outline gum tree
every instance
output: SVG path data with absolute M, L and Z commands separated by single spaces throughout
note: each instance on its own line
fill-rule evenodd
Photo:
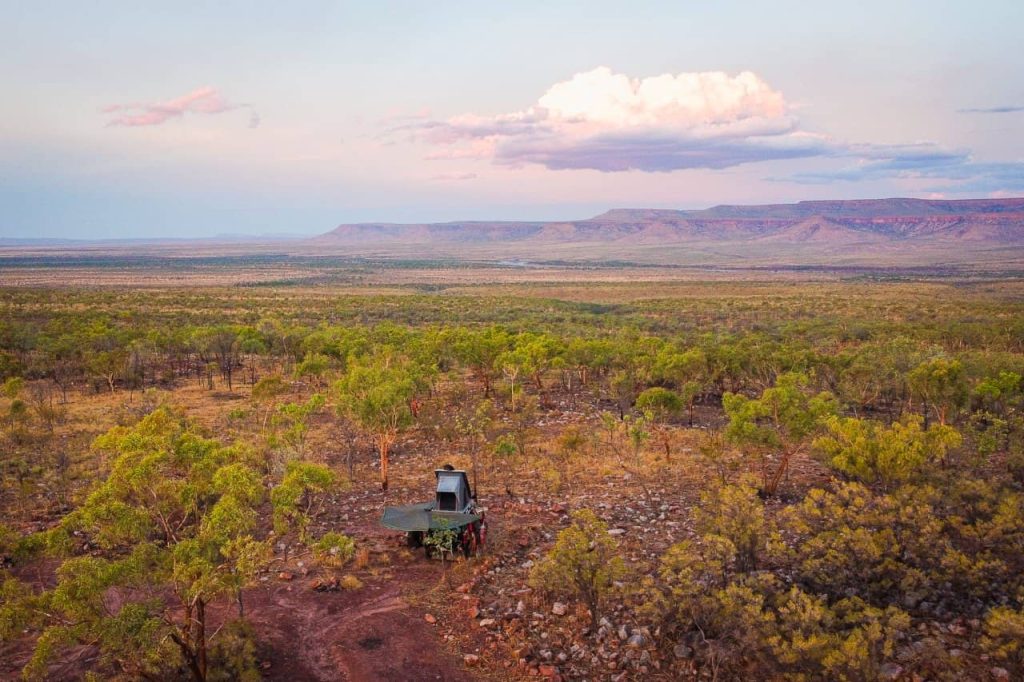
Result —
M 356 362 L 335 385 L 339 413 L 350 419 L 373 438 L 376 444 L 380 460 L 381 489 L 386 492 L 388 488 L 388 478 L 389 450 L 396 440 L 400 432 L 412 424 L 414 419 L 410 403 L 417 392 L 419 373 L 411 364 L 388 356 L 377 356 Z
M 99 665 L 141 679 L 165 679 L 179 664 L 195 682 L 205 682 L 211 674 L 210 646 L 216 635 L 207 628 L 207 606 L 220 599 L 234 598 L 242 614 L 241 590 L 268 561 L 270 547 L 256 536 L 256 514 L 266 492 L 261 476 L 241 458 L 241 451 L 201 437 L 192 426 L 166 408 L 160 408 L 133 427 L 116 427 L 96 440 L 95 449 L 113 456 L 110 474 L 59 526 L 36 537 L 33 544 L 62 557 L 55 586 L 20 603 L 35 614 L 34 621 L 42 630 L 25 675 L 30 678 L 45 677 L 48 663 L 64 648 L 84 644 L 99 648 Z M 122 604 L 109 599 L 114 593 L 122 595 Z M 100 555 L 87 550 L 99 547 Z
M 729 419 L 725 434 L 729 442 L 749 448 L 758 454 L 761 463 L 762 481 L 762 493 L 774 496 L 793 458 L 809 450 L 813 437 L 817 432 L 823 419 L 837 412 L 837 402 L 827 391 L 811 396 L 807 391 L 808 377 L 800 373 L 788 373 L 779 376 L 774 386 L 764 390 L 759 398 L 752 399 L 739 394 L 727 393 L 723 396 L 723 406 Z

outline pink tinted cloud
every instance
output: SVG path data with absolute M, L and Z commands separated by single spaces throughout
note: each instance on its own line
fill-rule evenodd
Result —
M 535 104 L 521 110 L 495 115 L 464 114 L 443 120 L 427 119 L 393 127 L 386 135 L 407 134 L 434 146 L 427 159 L 488 159 L 503 165 L 539 164 L 551 169 L 592 169 L 602 171 L 668 171 L 687 168 L 724 168 L 750 162 L 822 155 L 824 142 L 820 137 L 801 132 L 783 96 L 754 73 L 688 72 L 633 79 L 603 66 L 552 85 Z
M 132 127 L 160 125 L 170 120 L 183 118 L 186 113 L 212 115 L 245 108 L 252 110 L 251 105 L 231 103 L 224 99 L 216 89 L 208 86 L 199 88 L 179 97 L 162 102 L 145 103 L 112 104 L 102 108 L 102 113 L 116 115 L 108 121 L 107 125 Z M 251 111 L 250 126 L 255 128 L 259 122 L 259 118 L 255 111 Z

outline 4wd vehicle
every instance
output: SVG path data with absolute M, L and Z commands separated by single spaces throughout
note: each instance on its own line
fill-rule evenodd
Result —
M 486 539 L 486 523 L 483 511 L 478 508 L 465 471 L 446 468 L 434 470 L 437 481 L 435 500 L 398 507 L 386 507 L 381 522 L 387 528 L 406 532 L 409 548 L 424 547 L 428 558 L 432 553 L 432 545 L 423 541 L 429 534 L 444 530 L 456 531 L 455 549 L 461 550 L 467 558 L 481 550 Z

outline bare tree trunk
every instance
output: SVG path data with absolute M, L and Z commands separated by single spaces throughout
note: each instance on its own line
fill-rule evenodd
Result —
M 389 443 L 386 436 L 382 436 L 379 441 L 381 487 L 382 491 L 386 493 L 388 489 L 388 457 Z

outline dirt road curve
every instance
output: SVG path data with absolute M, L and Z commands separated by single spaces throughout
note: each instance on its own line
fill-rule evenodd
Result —
M 424 621 L 422 612 L 410 607 L 401 594 L 401 585 L 397 582 L 371 584 L 355 592 L 316 593 L 297 582 L 255 590 L 247 595 L 247 612 L 268 651 L 271 664 L 264 679 L 294 682 L 308 680 L 312 682 L 389 680 L 413 682 L 472 680 L 460 660 L 444 648 L 432 626 Z

